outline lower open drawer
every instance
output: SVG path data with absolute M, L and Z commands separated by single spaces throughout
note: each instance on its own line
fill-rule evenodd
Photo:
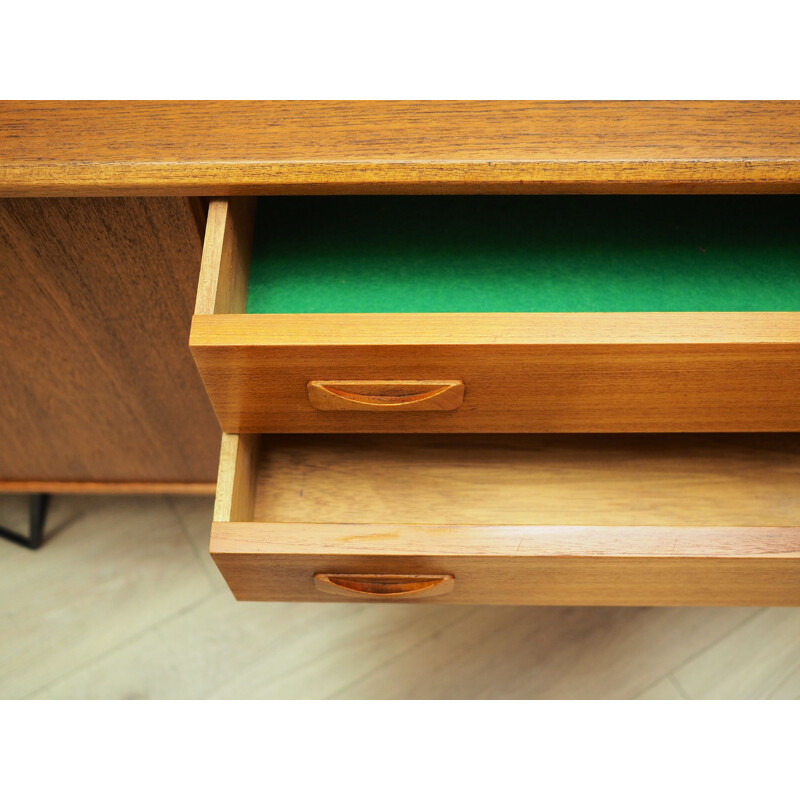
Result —
M 307 435 L 273 436 L 224 434 L 210 552 L 237 599 L 301 601 L 344 600 L 571 605 L 800 605 L 800 434 L 544 435 Z

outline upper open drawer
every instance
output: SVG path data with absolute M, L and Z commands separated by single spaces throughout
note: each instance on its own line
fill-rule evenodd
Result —
M 779 431 L 800 429 L 800 197 L 356 197 L 285 198 L 252 199 L 212 200 L 190 347 L 222 427 L 225 432 L 462 432 Z

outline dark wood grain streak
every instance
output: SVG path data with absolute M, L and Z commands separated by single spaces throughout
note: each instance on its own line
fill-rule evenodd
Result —
M 220 431 L 186 345 L 202 248 L 192 204 L 183 198 L 73 199 L 5 199 L 0 204 L 0 481 L 138 483 L 197 484 L 215 481 Z
M 81 195 L 164 194 L 207 195 L 272 193 L 687 192 L 796 192 L 800 181 L 800 102 L 771 102 L 257 102 L 0 102 L 0 195 Z
M 80 481 L 34 481 L 0 481 L 0 492 L 9 493 L 86 494 L 159 494 L 182 495 L 215 495 L 216 484 L 212 482 L 189 483 L 177 482 L 163 482 L 150 481 L 136 482 L 126 481 L 120 482 L 102 481 L 98 482 Z

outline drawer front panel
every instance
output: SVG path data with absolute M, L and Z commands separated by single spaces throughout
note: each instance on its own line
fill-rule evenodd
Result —
M 584 605 L 763 606 L 800 605 L 800 528 L 746 528 L 712 529 L 459 526 L 448 529 L 419 526 L 396 527 L 371 525 L 214 524 L 211 554 L 237 599 L 254 601 L 349 601 L 346 596 L 318 592 L 314 578 L 319 573 L 385 575 L 440 575 L 453 577 L 452 591 L 432 596 L 385 598 L 353 597 L 358 602 L 421 602 L 532 605 Z
M 192 351 L 221 425 L 225 432 L 617 432 L 788 431 L 800 429 L 800 346 L 784 344 L 640 344 L 512 344 L 324 345 L 216 344 L 226 338 L 212 316 L 196 321 Z M 318 409 L 308 400 L 309 381 L 463 380 L 463 401 L 457 408 L 432 411 L 405 410 L 394 414 Z

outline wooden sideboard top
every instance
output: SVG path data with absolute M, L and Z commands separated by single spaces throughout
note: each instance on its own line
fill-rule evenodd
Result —
M 800 101 L 679 102 L 323 101 L 82 102 L 0 101 L 0 196 L 205 195 L 276 193 L 338 193 L 695 192 L 796 192 L 800 190 Z

